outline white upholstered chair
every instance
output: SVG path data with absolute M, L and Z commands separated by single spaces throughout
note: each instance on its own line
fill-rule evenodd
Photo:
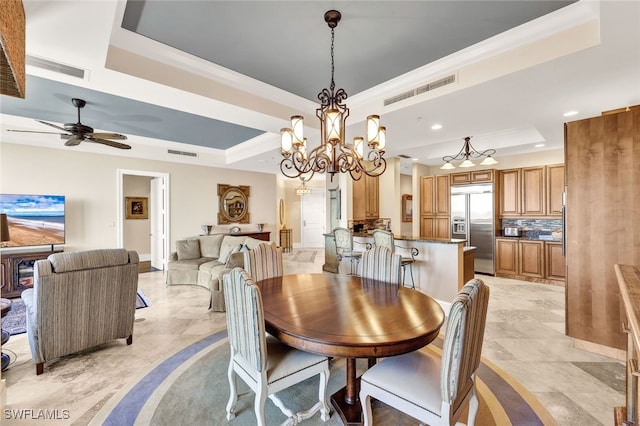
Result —
M 354 262 L 357 266 L 361 258 L 363 252 L 354 250 L 353 245 L 353 233 L 348 229 L 340 227 L 336 227 L 333 231 L 336 249 L 337 260 L 340 262 L 344 259 L 349 259 L 350 263 L 350 273 L 354 274 Z
M 257 282 L 266 279 L 283 276 L 283 260 L 281 248 L 276 247 L 272 244 L 258 244 L 255 248 L 244 253 L 244 268 L 249 275 Z
M 386 247 L 376 246 L 364 252 L 360 264 L 359 273 L 362 278 L 368 279 L 372 279 L 392 284 L 400 285 L 401 281 L 401 256 L 394 253 Z
M 320 409 L 322 421 L 328 421 L 330 414 L 326 394 L 329 372 L 328 358 L 295 349 L 266 334 L 261 294 L 251 277 L 241 268 L 235 268 L 223 277 L 224 292 L 228 332 L 230 347 L 230 360 L 228 370 L 228 378 L 230 386 L 230 396 L 226 409 L 228 421 L 234 418 L 238 396 L 236 381 L 238 375 L 255 393 L 254 409 L 258 426 L 265 426 L 264 409 L 267 395 L 289 419 L 282 424 L 296 424 L 300 421 L 312 416 Z M 285 407 L 275 393 L 319 374 L 318 402 L 306 412 L 294 413 Z
M 411 280 L 411 288 L 415 290 L 415 285 L 412 268 L 415 261 L 415 257 L 418 253 L 417 248 L 413 247 L 403 248 L 405 247 L 397 247 L 402 249 L 409 250 L 409 256 L 401 256 L 402 279 L 402 283 L 404 286 L 406 274 L 406 269 L 408 266 Z M 396 251 L 395 239 L 393 233 L 383 230 L 373 230 L 372 235 L 375 246 L 381 246 L 386 247 L 395 253 Z
M 475 375 L 480 363 L 489 294 L 489 289 L 480 279 L 472 279 L 459 292 L 453 303 L 449 314 L 441 357 L 426 351 L 417 351 L 394 357 L 385 358 L 367 371 L 361 377 L 360 397 L 365 425 L 371 425 L 373 421 L 370 399 L 374 398 L 407 414 L 431 426 L 455 424 L 468 404 L 469 406 L 468 425 L 473 426 L 478 409 L 478 400 L 475 389 Z

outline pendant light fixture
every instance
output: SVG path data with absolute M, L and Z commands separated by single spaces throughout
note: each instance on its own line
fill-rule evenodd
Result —
M 368 151 L 365 156 L 364 138 L 356 136 L 350 144 L 345 142 L 345 130 L 346 120 L 349 115 L 349 109 L 344 103 L 348 94 L 341 88 L 335 91 L 334 74 L 334 30 L 342 17 L 338 10 L 328 10 L 323 18 L 331 30 L 331 82 L 329 88 L 325 88 L 317 95 L 321 105 L 316 110 L 316 115 L 320 121 L 320 145 L 310 151 L 303 133 L 304 119 L 301 115 L 291 116 L 291 127 L 281 129 L 281 152 L 283 159 L 280 164 L 281 172 L 290 179 L 300 177 L 307 181 L 316 173 L 330 173 L 332 180 L 335 173 L 350 173 L 353 180 L 359 180 L 363 173 L 369 176 L 379 176 L 386 170 L 386 161 L 383 156 L 385 151 L 386 137 L 386 128 L 380 125 L 380 117 L 376 115 L 367 116 L 367 143 Z
M 439 169 L 448 170 L 457 168 L 452 162 L 453 161 L 465 160 L 457 166 L 463 168 L 474 167 L 475 163 L 471 160 L 485 157 L 483 161 L 479 164 L 484 165 L 491 165 L 499 163 L 491 156 L 496 153 L 495 149 L 490 149 L 480 152 L 473 147 L 470 142 L 471 137 L 465 137 L 462 149 L 454 156 L 443 156 L 444 165 Z

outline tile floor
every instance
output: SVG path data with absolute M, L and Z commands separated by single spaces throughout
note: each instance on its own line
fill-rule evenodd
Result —
M 122 340 L 95 349 L 45 364 L 45 374 L 36 377 L 26 335 L 13 336 L 2 349 L 11 354 L 13 364 L 2 375 L 7 384 L 7 410 L 2 415 L 2 423 L 7 425 L 58 424 L 86 425 L 107 400 L 128 382 L 140 378 L 146 371 L 171 354 L 226 326 L 224 314 L 208 312 L 208 290 L 195 286 L 164 286 L 164 272 L 148 272 L 140 275 L 139 287 L 152 303 L 150 307 L 137 310 L 133 344 L 127 347 Z M 619 361 L 574 348 L 572 339 L 564 336 L 564 291 L 562 287 L 534 284 L 492 277 L 480 276 L 491 287 L 491 294 L 483 355 L 516 379 L 543 403 L 560 425 L 613 425 L 613 407 L 624 404 L 624 365 Z M 285 254 L 285 273 L 321 272 L 323 250 L 319 250 L 314 263 L 291 262 L 292 254 Z M 56 417 L 45 422 L 35 418 L 38 410 L 46 409 Z M 20 414 L 29 418 L 15 419 Z

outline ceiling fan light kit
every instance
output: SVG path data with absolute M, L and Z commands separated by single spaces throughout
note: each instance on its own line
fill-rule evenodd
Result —
M 454 156 L 445 156 L 442 158 L 445 163 L 439 168 L 443 170 L 451 170 L 456 168 L 452 161 L 464 160 L 457 167 L 465 168 L 474 167 L 475 163 L 471 159 L 478 159 L 485 157 L 479 165 L 493 165 L 499 162 L 492 157 L 496 153 L 495 149 L 488 149 L 484 151 L 479 151 L 473 147 L 470 141 L 471 137 L 465 137 L 463 146 L 459 152 Z
M 31 131 L 23 130 L 8 130 L 14 132 L 37 133 L 59 134 L 62 139 L 66 139 L 65 146 L 76 146 L 84 141 L 97 143 L 121 149 L 131 149 L 130 145 L 118 142 L 115 140 L 126 140 L 127 136 L 117 133 L 96 133 L 92 127 L 82 124 L 81 120 L 80 111 L 86 104 L 85 100 L 77 98 L 72 98 L 72 103 L 77 109 L 77 123 L 65 123 L 63 127 L 59 126 L 55 124 L 40 120 L 35 120 L 41 123 L 66 133 L 52 132 Z
M 380 117 L 376 115 L 367 116 L 367 144 L 369 151 L 365 157 L 364 137 L 355 137 L 352 144 L 345 143 L 345 134 L 346 120 L 349 115 L 349 109 L 344 103 L 348 94 L 341 88 L 335 91 L 334 72 L 334 30 L 342 17 L 338 10 L 328 10 L 323 17 L 331 30 L 331 81 L 329 89 L 325 88 L 317 95 L 321 105 L 316 110 L 316 115 L 320 121 L 320 145 L 308 152 L 307 141 L 303 134 L 304 118 L 300 115 L 291 116 L 291 127 L 281 129 L 281 152 L 283 159 L 280 164 L 281 173 L 290 178 L 300 178 L 307 181 L 316 173 L 329 173 L 332 180 L 335 173 L 349 173 L 354 180 L 359 180 L 363 173 L 369 176 L 380 176 L 386 169 L 386 161 L 384 157 L 386 141 L 386 128 L 380 125 Z

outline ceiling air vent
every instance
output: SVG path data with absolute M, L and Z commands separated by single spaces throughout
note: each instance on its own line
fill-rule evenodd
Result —
M 53 61 L 28 55 L 26 57 L 26 64 L 32 66 L 78 78 L 84 79 L 85 77 L 86 70 L 62 64 Z
M 197 157 L 198 155 L 197 153 L 191 152 L 183 151 L 168 149 L 167 153 L 168 152 L 170 154 L 186 156 L 193 157 Z
M 407 91 L 395 96 L 388 98 L 384 100 L 384 105 L 386 106 L 409 98 L 414 96 L 419 95 L 456 82 L 456 75 L 452 74 L 443 78 L 433 81 L 414 89 Z
M 398 157 L 405 159 L 409 159 L 413 157 L 410 156 L 405 154 L 399 154 Z

